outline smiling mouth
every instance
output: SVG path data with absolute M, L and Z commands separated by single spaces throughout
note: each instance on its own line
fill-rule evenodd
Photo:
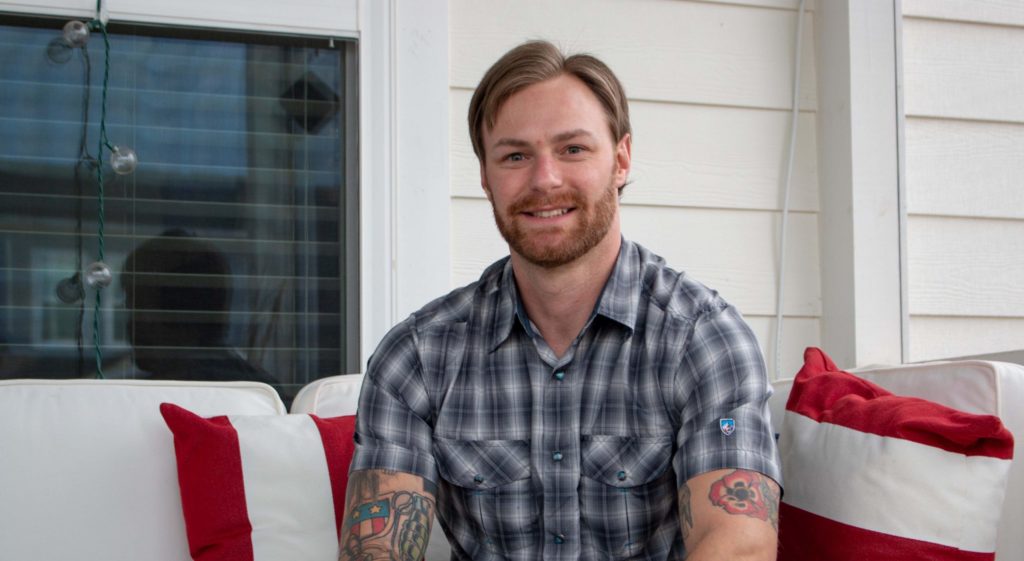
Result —
M 567 214 L 573 210 L 573 208 L 564 208 L 560 209 L 545 210 L 532 212 L 526 212 L 527 215 L 538 218 L 552 218 L 560 216 Z

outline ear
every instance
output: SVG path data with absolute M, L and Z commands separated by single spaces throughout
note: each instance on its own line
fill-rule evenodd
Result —
M 480 165 L 480 177 L 481 185 L 489 201 L 493 202 L 492 199 L 492 195 L 488 180 L 487 179 L 485 164 L 481 158 Z
M 623 185 L 628 179 L 631 166 L 631 134 L 627 133 L 617 143 L 615 155 L 615 177 L 617 185 Z

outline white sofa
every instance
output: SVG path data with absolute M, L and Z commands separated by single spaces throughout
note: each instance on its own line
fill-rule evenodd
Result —
M 162 402 L 172 402 L 202 416 L 241 415 L 286 415 L 285 407 L 272 387 L 256 382 L 163 382 L 112 380 L 0 380 L 0 561 L 188 561 L 190 557 L 180 497 L 173 437 L 158 409 Z M 343 375 L 320 380 L 301 390 L 292 404 L 292 412 L 330 417 L 355 414 L 362 375 Z M 425 561 L 445 561 L 449 556 L 444 536 L 440 532 L 433 539 Z
M 258 383 L 200 383 L 99 380 L 0 380 L 0 559 L 14 561 L 140 561 L 186 561 L 190 558 L 181 508 L 172 436 L 158 410 L 160 402 L 174 402 L 204 416 L 227 414 L 284 415 L 285 407 L 272 387 Z
M 152 561 L 187 561 L 189 553 L 181 510 L 172 437 L 158 411 L 158 404 L 169 400 L 204 416 L 231 414 L 284 415 L 284 406 L 270 387 L 259 383 L 167 382 L 72 380 L 61 381 L 15 380 L 0 382 L 0 556 L 1 560 Z M 998 414 L 1013 433 L 1024 436 L 1024 367 L 981 361 L 962 362 L 874 369 L 857 373 L 897 393 L 919 396 L 972 412 Z M 292 413 L 313 413 L 326 418 L 354 413 L 362 376 L 346 375 L 319 380 L 302 389 L 292 404 Z M 1024 462 L 1017 461 L 1011 470 L 999 535 L 998 561 L 1024 561 Z M 427 561 L 441 561 L 448 558 L 445 538 L 436 525 L 426 557 Z M 781 419 L 791 380 L 778 381 L 771 403 L 774 419 Z

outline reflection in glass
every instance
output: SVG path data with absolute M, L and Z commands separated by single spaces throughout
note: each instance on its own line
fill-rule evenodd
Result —
M 346 328 L 358 312 L 348 297 L 359 273 L 348 268 L 358 242 L 345 234 L 356 213 L 352 190 L 355 118 L 350 110 L 354 70 L 346 61 L 354 44 L 322 40 L 234 35 L 112 25 L 106 136 L 138 153 L 137 171 L 126 177 L 105 172 L 105 260 L 114 270 L 114 283 L 105 290 L 101 321 L 104 374 L 109 377 L 187 376 L 146 364 L 161 360 L 156 350 L 172 347 L 176 358 L 198 361 L 213 349 L 230 349 L 235 373 L 275 382 L 286 398 L 314 378 L 355 370 L 356 335 Z M 54 53 L 53 39 L 60 37 L 62 21 L 17 19 L 0 17 L 0 59 L 21 62 L 0 67 L 0 377 L 91 377 L 95 370 L 91 346 L 93 290 L 80 284 L 84 268 L 96 258 L 95 148 L 102 88 L 102 45 Z M 226 271 L 175 272 L 122 269 L 151 240 L 174 238 L 184 253 L 219 252 Z M 174 315 L 157 337 L 140 346 L 138 296 L 149 289 L 177 293 L 174 310 L 144 309 Z M 197 339 L 208 302 L 196 293 L 222 282 L 225 296 L 216 333 Z M 189 338 L 170 334 L 175 321 L 187 329 Z

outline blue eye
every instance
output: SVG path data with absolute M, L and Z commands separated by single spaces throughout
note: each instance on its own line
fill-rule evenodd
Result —
M 520 153 L 513 153 L 508 155 L 505 159 L 508 161 L 517 162 L 522 161 L 526 158 Z

